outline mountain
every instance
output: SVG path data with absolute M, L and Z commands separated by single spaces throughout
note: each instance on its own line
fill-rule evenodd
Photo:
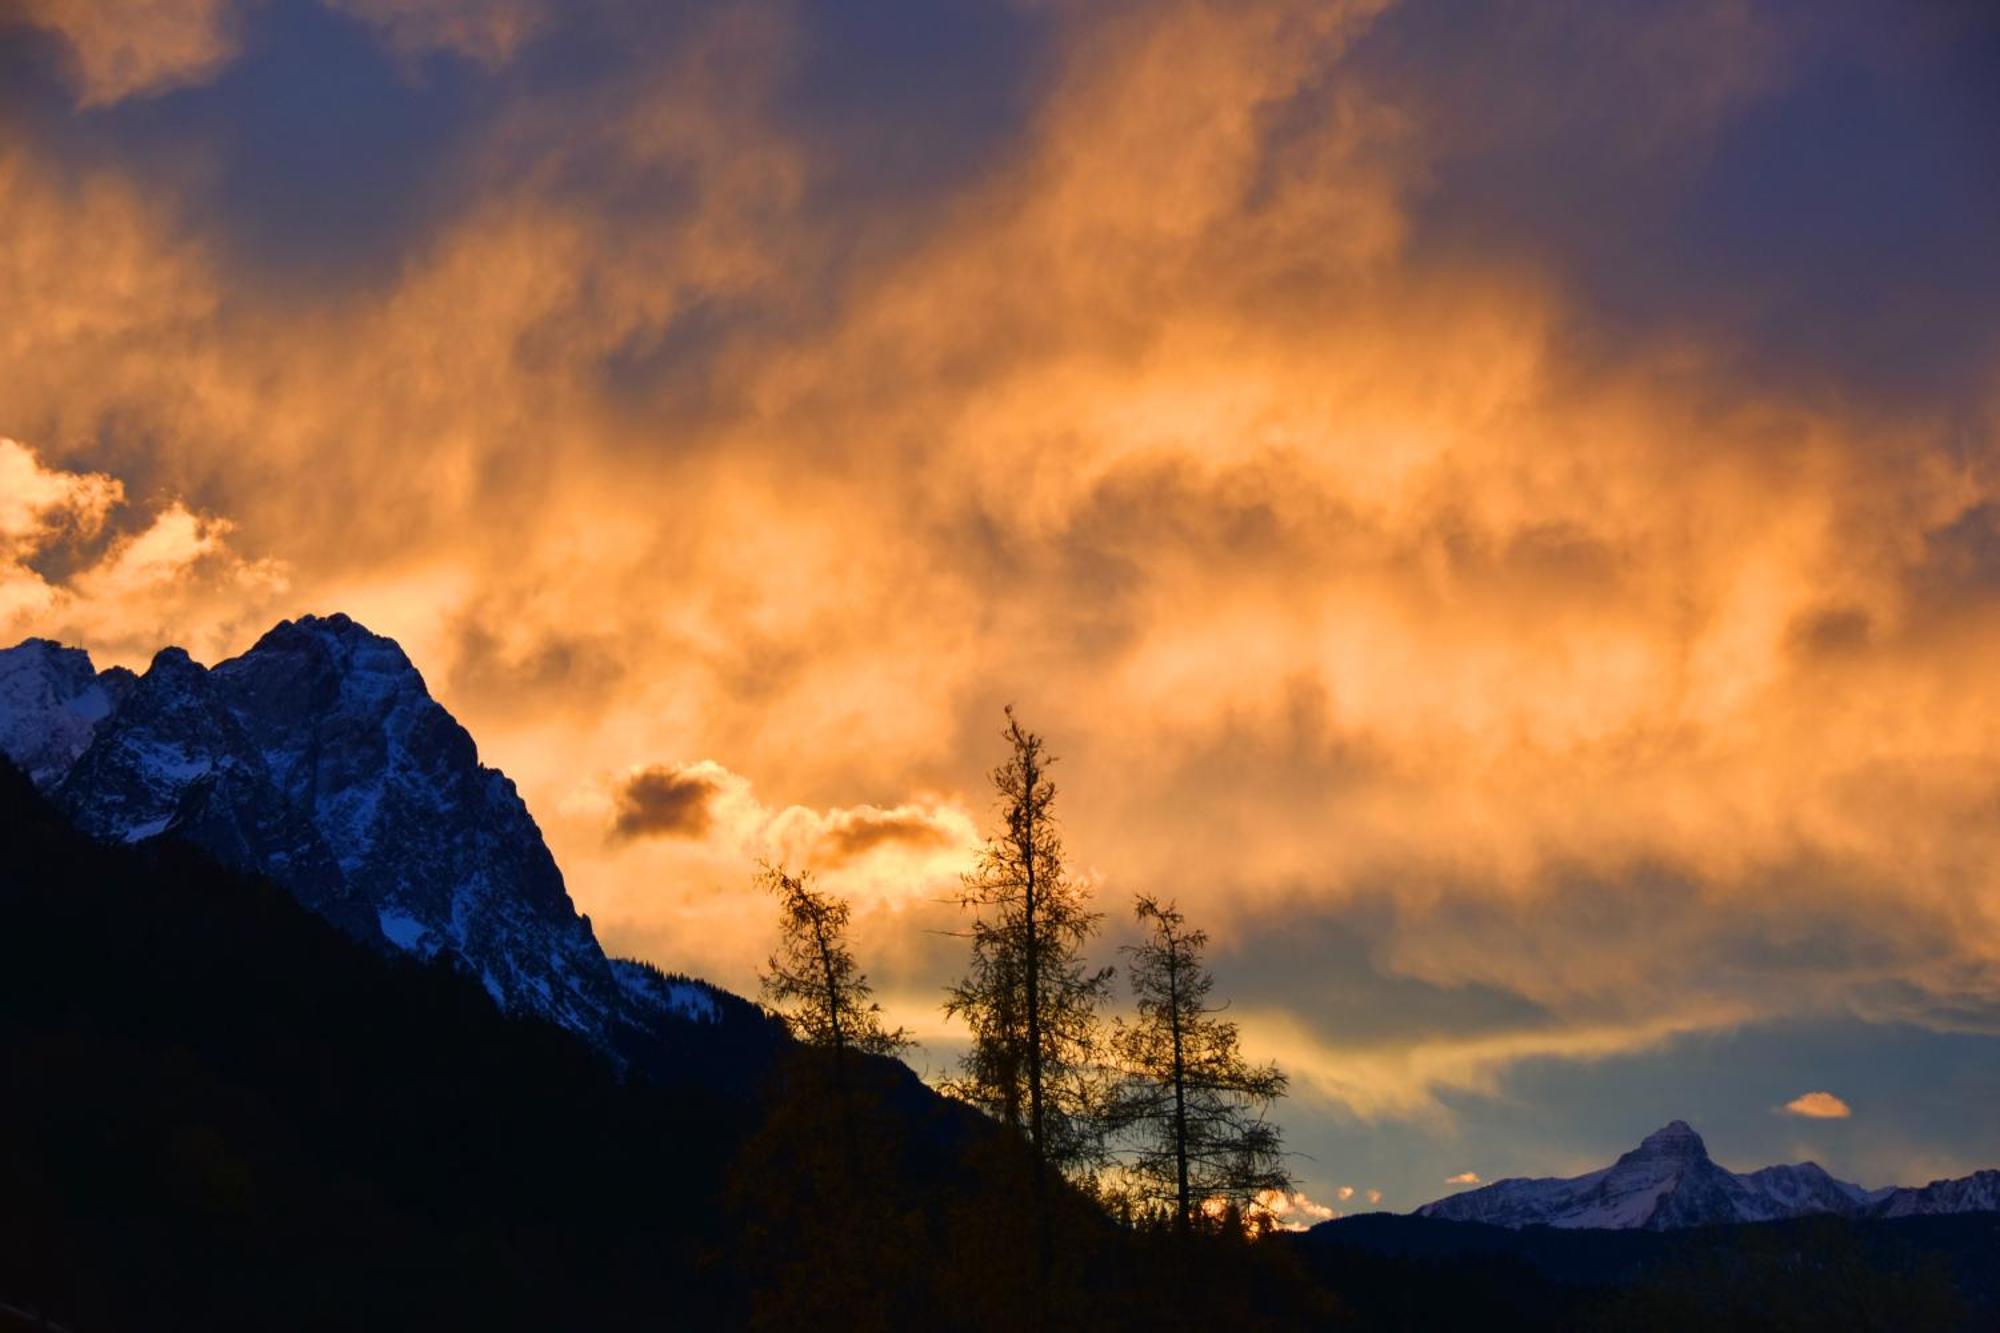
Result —
M 1921 1188 L 1900 1188 L 1889 1191 L 1871 1210 L 1871 1215 L 1891 1218 L 1953 1214 L 1980 1211 L 2000 1212 L 2000 1170 L 1987 1169 L 1962 1178 L 1937 1180 Z
M 241 656 L 205 669 L 179 648 L 162 649 L 143 675 L 94 669 L 86 653 L 37 639 L 0 652 L 0 748 L 83 830 L 100 839 L 135 844 L 170 835 L 203 848 L 231 868 L 268 876 L 348 935 L 374 947 L 450 963 L 477 980 L 502 1010 L 544 1018 L 585 1037 L 620 1064 L 653 1062 L 663 1042 L 687 1027 L 734 1019 L 758 1027 L 750 1006 L 696 981 L 669 979 L 644 965 L 607 959 L 586 917 L 577 913 L 539 829 L 508 777 L 482 764 L 471 736 L 429 693 L 421 675 L 396 643 L 338 614 L 280 623 Z
M 1687 1123 L 1677 1120 L 1650 1135 L 1610 1166 L 1576 1178 L 1506 1179 L 1422 1206 L 1415 1216 L 1514 1228 L 1544 1226 L 1562 1229 L 1665 1230 L 1733 1223 L 1763 1222 L 1822 1215 L 1850 1218 L 1897 1217 L 2000 1209 L 2000 1171 L 1983 1171 L 1960 1180 L 1935 1182 L 1921 1189 L 1894 1187 L 1872 1190 L 1836 1179 L 1815 1163 L 1773 1166 L 1745 1174 L 1734 1173 L 1712 1161 L 1700 1136 Z
M 930 1090 L 903 1064 L 875 1056 L 846 1061 L 836 1098 L 814 1053 L 790 1046 L 753 1077 L 625 1078 L 583 1037 L 540 1019 L 501 1011 L 466 967 L 354 940 L 264 877 L 231 870 L 185 839 L 160 836 L 129 843 L 87 837 L 10 763 L 0 758 L 0 1299 L 0 1326 L 102 1333 L 297 1333 L 795 1328 L 941 1329 L 1005 1333 L 1036 1325 L 1028 1304 L 1030 1157 L 1016 1134 Z M 1174 1244 L 1117 1227 L 1094 1198 L 1056 1184 L 1041 1212 L 1057 1247 L 1063 1329 L 1233 1328 L 1248 1333 L 1322 1327 L 1329 1300 L 1268 1246 Z M 721 1021 L 678 1024 L 742 1050 L 726 997 L 641 968 L 626 974 L 670 1005 L 715 1002 Z
M 42 639 L 31 639 L 0 653 L 0 748 L 38 785 L 45 788 L 62 777 L 86 748 L 94 730 L 130 692 L 135 679 L 130 671 L 115 668 L 100 674 L 93 667 L 87 653 Z
M 133 844 L 88 839 L 6 761 L 0 759 L 0 1305 L 47 1313 L 24 1327 L 246 1333 L 252 1330 L 633 1329 L 740 1327 L 741 1283 L 709 1259 L 729 1241 L 722 1206 L 730 1163 L 757 1123 L 753 1084 L 709 1077 L 664 1083 L 623 1077 L 582 1037 L 536 1019 L 502 1012 L 463 968 L 357 942 L 264 878 L 232 871 L 181 838 L 155 837 Z

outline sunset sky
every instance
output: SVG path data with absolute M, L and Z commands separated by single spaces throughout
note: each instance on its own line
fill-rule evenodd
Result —
M 395 639 L 526 798 L 606 947 L 752 993 L 776 915 L 750 882 L 760 857 L 810 866 L 856 901 L 857 951 L 933 1073 L 957 1050 L 938 1005 L 961 956 L 948 896 L 986 826 L 1004 703 L 1050 739 L 1073 866 L 1095 884 L 1111 962 L 1138 892 L 1172 897 L 1203 926 L 1250 1052 L 1292 1072 L 1282 1118 L 1317 1206 L 1408 1208 L 1480 1178 L 1583 1170 L 1681 1117 L 1732 1167 L 1808 1158 L 1872 1187 L 2000 1166 L 2000 230 L 2000 13 L 1983 0 L 1375 1 L 747 0 L 0 0 L 0 642 L 43 633 L 139 669 L 168 642 L 213 663 L 287 615 L 342 610 Z

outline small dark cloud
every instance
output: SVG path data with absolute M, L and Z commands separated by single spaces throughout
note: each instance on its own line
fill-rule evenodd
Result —
M 1918 571 L 1919 580 L 1934 593 L 1957 598 L 1984 598 L 2000 587 L 2000 504 L 1989 501 L 1970 507 L 1948 523 L 1926 532 L 1924 560 Z
M 942 847 L 952 842 L 952 835 L 922 811 L 862 809 L 842 812 L 829 822 L 815 850 L 815 858 L 820 864 L 831 867 L 845 864 L 882 846 L 901 845 L 915 848 Z
M 1808 658 L 1837 656 L 1867 648 L 1872 636 L 1872 619 L 1865 609 L 1852 606 L 1831 606 L 1820 608 L 1797 619 L 1790 628 L 1789 639 L 1795 651 Z
M 455 654 L 447 690 L 453 699 L 477 700 L 483 707 L 546 710 L 569 701 L 603 696 L 616 687 L 626 671 L 616 644 L 599 637 L 559 630 L 535 635 L 524 644 L 506 643 L 487 626 L 501 621 L 506 612 L 491 603 L 483 603 L 459 617 L 455 626 Z
M 615 814 L 610 836 L 614 842 L 649 837 L 695 838 L 704 835 L 713 822 L 710 804 L 718 789 L 712 777 L 679 769 L 656 766 L 638 771 L 625 780 L 614 795 Z

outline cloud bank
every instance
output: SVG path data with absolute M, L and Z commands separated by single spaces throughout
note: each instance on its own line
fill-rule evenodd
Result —
M 1254 1054 L 1282 1057 L 1329 1115 L 1434 1119 L 1533 1061 L 1586 1062 L 1799 1015 L 2000 1033 L 2000 887 L 1995 884 L 2000 707 L 1984 665 L 2000 642 L 2000 322 L 1993 314 L 1990 21 L 1971 6 L 1530 3 L 1507 17 L 1379 1 L 945 6 L 906 21 L 776 3 L 161 4 L 114 31 L 87 6 L 17 5 L 0 108 L 0 431 L 34 446 L 0 453 L 0 595 L 9 634 L 50 633 L 135 661 L 163 641 L 234 652 L 277 615 L 341 608 L 399 639 L 543 818 L 575 894 L 613 946 L 747 987 L 770 913 L 748 880 L 759 856 L 809 863 L 861 899 L 860 940 L 898 1019 L 921 1020 L 951 967 L 949 891 L 982 827 L 1001 704 L 1013 701 L 1060 753 L 1066 840 L 1116 921 L 1130 892 L 1169 895 L 1212 931 Z

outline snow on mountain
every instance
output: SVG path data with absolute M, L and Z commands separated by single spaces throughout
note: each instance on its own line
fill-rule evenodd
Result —
M 2000 1170 L 1989 1169 L 1976 1172 L 1963 1178 L 1939 1180 L 1919 1188 L 1900 1188 L 1880 1192 L 1883 1196 L 1872 1210 L 1872 1215 L 1890 1217 L 1960 1213 L 1980 1211 L 2000 1211 Z
M 0 746 L 90 834 L 131 843 L 171 833 L 202 846 L 228 864 L 268 875 L 348 934 L 380 947 L 453 961 L 479 980 L 502 1008 L 546 1017 L 615 1053 L 657 1035 L 662 1021 L 716 1020 L 715 1001 L 696 983 L 670 982 L 649 968 L 607 960 L 586 918 L 577 913 L 537 826 L 509 778 L 481 764 L 472 737 L 430 696 L 419 672 L 394 642 L 338 615 L 283 622 L 240 657 L 206 670 L 175 647 L 161 651 L 141 678 L 121 671 L 94 672 L 85 653 L 35 639 L 0 654 Z
M 1564 1229 L 1670 1229 L 1727 1223 L 1771 1221 L 1823 1213 L 1851 1217 L 1900 1216 L 1918 1212 L 1961 1212 L 2000 1208 L 2000 1171 L 1984 1171 L 1961 1180 L 1936 1182 L 1922 1190 L 1890 1188 L 1871 1191 L 1835 1178 L 1815 1163 L 1773 1166 L 1741 1175 L 1713 1163 L 1699 1134 L 1678 1119 L 1649 1136 L 1611 1166 L 1574 1178 L 1506 1179 L 1422 1206 L 1415 1215 L 1517 1228 L 1538 1225 Z
M 44 787 L 65 773 L 87 746 L 96 725 L 109 715 L 131 690 L 135 677 L 119 667 L 98 674 L 86 652 L 41 639 L 32 639 L 0 652 L 0 752 L 6 753 L 37 785 Z

